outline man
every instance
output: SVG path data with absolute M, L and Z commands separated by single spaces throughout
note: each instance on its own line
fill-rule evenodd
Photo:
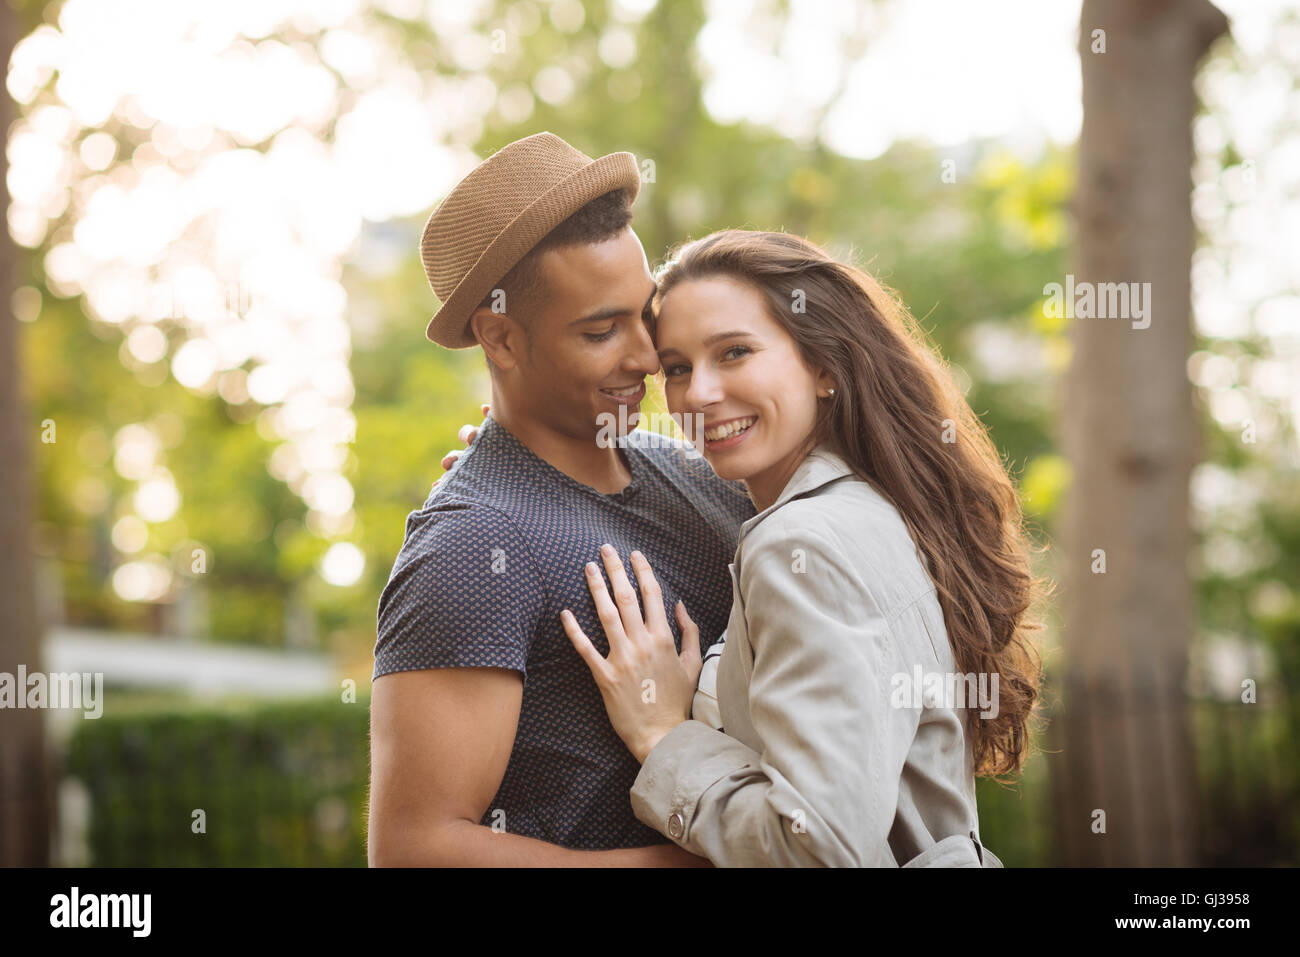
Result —
M 654 287 L 642 246 L 629 224 L 640 175 L 633 155 L 619 152 L 594 161 L 548 132 L 511 143 L 468 174 L 429 218 L 420 245 L 428 279 L 442 304 L 425 335 L 446 348 L 482 347 L 491 373 L 491 412 L 474 441 L 421 508 L 407 517 L 405 541 L 379 602 L 372 698 L 369 857 L 371 865 L 670 866 L 702 863 L 635 819 L 628 794 L 640 766 L 610 726 L 599 690 L 565 634 L 558 613 L 570 607 L 588 634 L 602 634 L 582 569 L 607 542 L 624 555 L 637 547 L 652 561 L 668 610 L 680 598 L 699 627 L 702 652 L 725 630 L 733 594 L 728 572 L 740 523 L 755 513 L 743 486 L 717 478 L 705 462 L 625 428 L 659 363 L 643 317 Z M 608 442 L 612 422 L 623 440 Z

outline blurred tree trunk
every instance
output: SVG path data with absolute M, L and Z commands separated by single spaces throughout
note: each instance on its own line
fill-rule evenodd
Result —
M 1226 17 L 1208 0 L 1084 0 L 1079 37 L 1083 88 L 1083 123 L 1079 146 L 1075 283 L 1149 282 L 1148 327 L 1127 318 L 1073 318 L 1073 361 L 1065 383 L 1063 443 L 1074 473 L 1062 526 L 1065 672 L 1058 810 L 1064 864 L 1125 866 L 1189 866 L 1197 862 L 1197 795 L 1185 687 L 1189 640 L 1194 626 L 1194 592 L 1187 565 L 1192 545 L 1188 485 L 1198 443 L 1186 363 L 1191 343 L 1190 265 L 1195 239 L 1190 203 L 1195 71 L 1212 42 L 1227 31 Z
M 20 663 L 30 673 L 42 669 L 31 533 L 35 508 L 27 471 L 33 426 L 23 407 L 19 378 L 18 325 L 11 308 L 17 270 L 17 252 L 6 228 L 0 229 L 0 450 L 0 609 L 0 671 L 16 677 Z M 0 866 L 48 866 L 52 823 L 52 792 L 45 752 L 44 710 L 8 709 L 0 710 Z M 8 3 L 0 3 L 0 56 L 7 67 L 18 30 L 15 12 Z M 8 94 L 0 94 L 0 126 L 6 143 L 14 115 Z M 6 154 L 0 150 L 0 209 L 8 210 Z M 25 696 L 25 687 L 15 691 Z

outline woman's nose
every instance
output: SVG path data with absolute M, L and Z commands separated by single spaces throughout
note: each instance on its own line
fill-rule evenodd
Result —
M 698 366 L 692 369 L 684 398 L 687 406 L 686 412 L 697 412 L 721 400 L 722 394 L 721 386 L 717 376 L 706 366 Z

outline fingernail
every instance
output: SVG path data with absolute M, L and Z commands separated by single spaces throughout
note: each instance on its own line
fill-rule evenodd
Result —
M 607 555 L 612 555 L 614 552 L 613 548 L 608 544 L 602 544 L 601 549 L 602 554 Z
M 588 562 L 585 566 L 585 571 L 589 574 L 593 574 L 597 573 L 597 567 L 594 562 Z
M 644 560 L 644 556 L 640 552 L 639 550 L 632 550 L 630 557 L 635 560 Z

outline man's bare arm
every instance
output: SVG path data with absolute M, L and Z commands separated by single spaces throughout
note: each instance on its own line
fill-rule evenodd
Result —
M 522 676 L 513 670 L 486 667 L 430 669 L 389 673 L 374 680 L 371 699 L 371 781 L 369 815 L 368 859 L 371 866 L 711 866 L 708 861 L 685 852 L 674 844 L 604 851 L 575 851 L 507 831 L 498 832 L 480 824 L 504 775 L 515 737 L 522 699 Z

